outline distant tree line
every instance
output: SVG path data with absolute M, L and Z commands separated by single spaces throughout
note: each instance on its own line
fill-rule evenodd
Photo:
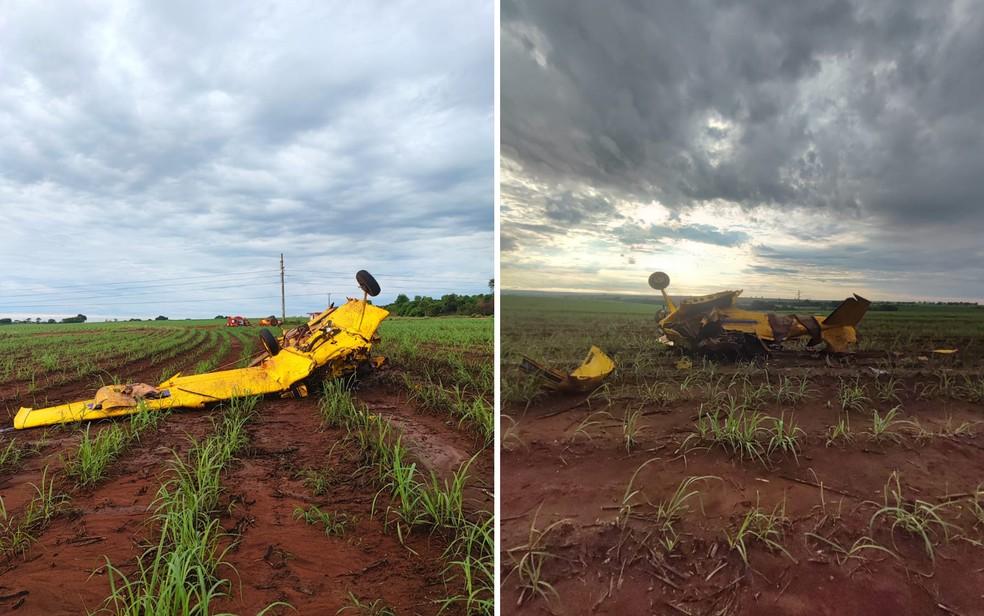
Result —
M 490 315 L 494 313 L 494 302 L 492 294 L 467 295 L 447 294 L 438 299 L 427 296 L 415 296 L 412 300 L 406 294 L 400 294 L 392 304 L 384 307 L 396 316 L 429 317 L 447 315 Z
M 922 301 L 920 302 L 914 302 L 912 303 L 919 304 L 957 306 L 979 306 L 978 302 L 962 301 L 938 301 L 934 302 L 928 301 Z
M 0 318 L 0 325 L 21 324 L 40 324 L 44 321 L 39 317 L 34 319 L 29 318 L 22 320 L 14 320 L 10 318 Z M 79 314 L 74 317 L 69 317 L 61 319 L 61 323 L 84 323 L 87 319 L 87 315 Z M 53 324 L 58 322 L 54 319 L 50 318 L 45 322 L 48 324 Z

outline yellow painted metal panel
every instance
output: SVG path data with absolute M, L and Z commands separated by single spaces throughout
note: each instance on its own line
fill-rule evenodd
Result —
M 589 351 L 583 363 L 570 374 L 572 378 L 580 380 L 603 379 L 613 372 L 615 365 L 614 361 L 597 346 L 592 346 Z

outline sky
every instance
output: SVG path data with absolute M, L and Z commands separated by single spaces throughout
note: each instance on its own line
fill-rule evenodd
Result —
M 211 317 L 217 314 L 280 314 L 279 257 L 285 253 L 288 314 L 302 314 L 360 293 L 353 277 L 360 268 L 374 273 L 383 290 L 377 301 L 387 303 L 398 294 L 487 293 L 493 269 L 493 8 L 491 2 L 106 2 L 42 3 L 3 0 L 0 13 L 0 317 L 56 317 L 80 313 L 93 318 Z
M 661 269 L 671 276 L 670 293 L 690 294 L 742 287 L 746 296 L 842 298 L 856 292 L 871 299 L 984 301 L 984 18 L 979 1 L 821 0 L 813 2 L 735 1 L 679 1 L 504 0 L 501 18 L 502 288 L 654 294 L 645 283 L 650 272 Z

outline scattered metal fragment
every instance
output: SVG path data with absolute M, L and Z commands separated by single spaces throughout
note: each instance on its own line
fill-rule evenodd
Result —
M 680 359 L 675 363 L 676 369 L 681 370 L 688 370 L 692 369 L 693 365 L 692 360 L 688 357 L 684 357 Z
M 597 346 L 592 346 L 582 364 L 569 374 L 545 366 L 524 355 L 520 368 L 539 375 L 544 379 L 544 385 L 548 388 L 556 391 L 585 393 L 593 390 L 600 386 L 615 369 L 615 362 Z

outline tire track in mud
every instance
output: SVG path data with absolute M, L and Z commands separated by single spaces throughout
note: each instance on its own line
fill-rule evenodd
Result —
M 355 397 L 366 405 L 372 413 L 382 416 L 401 432 L 403 443 L 413 455 L 427 477 L 432 472 L 441 479 L 449 477 L 471 458 L 477 456 L 469 469 L 469 480 L 466 486 L 465 503 L 471 511 L 492 511 L 494 504 L 492 479 L 494 475 L 494 459 L 492 447 L 483 446 L 482 439 L 465 428 L 459 428 L 458 420 L 450 415 L 443 417 L 415 406 L 408 398 L 404 391 L 395 387 L 382 387 L 377 385 L 354 391 Z
M 370 601 L 381 599 L 398 613 L 437 613 L 440 606 L 433 602 L 444 596 L 440 539 L 414 535 L 407 539 L 408 547 L 401 544 L 394 530 L 384 528 L 379 515 L 371 516 L 376 487 L 359 470 L 358 455 L 351 445 L 339 445 L 345 431 L 322 428 L 315 397 L 302 399 L 267 399 L 248 430 L 252 439 L 247 452 L 222 480 L 229 492 L 231 514 L 222 517 L 224 527 L 239 534 L 225 557 L 236 572 L 223 571 L 234 583 L 232 595 L 216 604 L 215 610 L 252 614 L 278 600 L 290 603 L 296 611 L 275 610 L 270 613 L 333 614 L 348 602 L 348 593 Z M 294 507 L 307 507 L 314 503 L 326 512 L 342 512 L 356 519 L 341 536 L 327 536 L 322 528 L 293 518 Z M 301 470 L 333 468 L 335 479 L 322 496 L 314 496 L 304 485 Z

